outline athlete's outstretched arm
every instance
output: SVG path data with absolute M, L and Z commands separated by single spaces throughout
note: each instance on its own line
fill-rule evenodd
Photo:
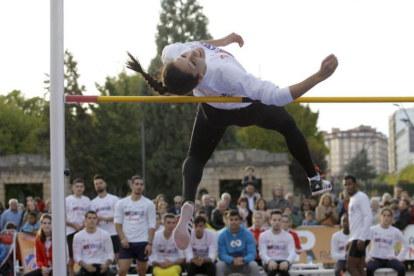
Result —
M 232 33 L 228 35 L 227 36 L 220 39 L 214 40 L 203 40 L 199 42 L 202 42 L 213 45 L 217 47 L 221 47 L 226 46 L 233 43 L 238 43 L 241 48 L 244 44 L 243 38 L 239 35 L 235 33 Z
M 307 92 L 316 85 L 330 77 L 335 71 L 338 65 L 338 61 L 336 57 L 332 54 L 322 62 L 320 70 L 316 73 L 305 80 L 297 84 L 290 86 L 289 88 L 293 99 L 297 99 Z

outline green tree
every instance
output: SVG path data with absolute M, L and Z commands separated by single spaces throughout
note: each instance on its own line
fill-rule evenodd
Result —
M 370 180 L 375 179 L 377 175 L 376 174 L 375 168 L 369 164 L 370 162 L 368 158 L 367 151 L 366 149 L 362 149 L 345 167 L 345 169 L 347 173 L 353 175 L 356 179 L 361 180 L 363 181 L 365 186 L 366 192 L 369 196 L 371 189 L 370 184 Z
M 400 171 L 398 179 L 400 180 L 398 181 L 403 181 L 407 183 L 414 183 L 414 164 L 410 164 L 405 167 Z

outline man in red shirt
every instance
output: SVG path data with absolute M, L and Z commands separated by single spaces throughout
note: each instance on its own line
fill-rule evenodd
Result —
M 300 240 L 296 232 L 295 232 L 290 229 L 292 221 L 289 215 L 282 215 L 282 227 L 285 231 L 290 233 L 293 237 L 295 242 L 295 246 L 296 252 L 297 254 L 301 254 L 302 250 L 300 243 Z

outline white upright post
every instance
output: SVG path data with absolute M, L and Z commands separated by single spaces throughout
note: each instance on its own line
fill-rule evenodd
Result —
M 51 157 L 50 161 L 51 167 L 51 201 L 53 213 L 52 226 L 53 240 L 52 238 L 53 248 L 53 275 L 66 275 L 67 271 L 66 266 L 66 256 L 65 195 L 65 181 L 64 177 L 65 161 L 65 135 L 64 112 L 64 41 L 63 14 L 64 16 L 63 0 L 50 0 L 50 97 L 50 147 Z

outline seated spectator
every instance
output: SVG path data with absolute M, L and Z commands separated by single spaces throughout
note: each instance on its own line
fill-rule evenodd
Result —
M 255 191 L 254 185 L 252 183 L 248 183 L 246 186 L 246 191 L 242 197 L 244 197 L 247 199 L 248 203 L 248 207 L 251 212 L 254 212 L 255 210 L 255 203 L 257 199 L 261 198 L 261 195 Z
M 292 222 L 290 215 L 282 214 L 282 229 L 292 235 L 293 238 L 295 243 L 295 250 L 296 254 L 300 255 L 302 251 L 300 240 L 296 232 L 295 232 L 291 230 Z
M 168 213 L 168 203 L 164 202 L 159 202 L 157 208 L 158 206 L 157 211 L 160 213 L 161 217 L 162 219 L 164 215 Z
M 194 221 L 194 228 L 192 231 L 190 239 L 190 243 L 186 251 L 187 269 L 187 276 L 194 276 L 199 273 L 207 273 L 207 275 L 215 276 L 216 274 L 215 260 L 216 256 L 218 243 L 217 240 L 217 236 L 215 232 L 206 229 L 207 219 L 203 216 L 197 216 Z
M 217 201 L 215 197 L 211 196 L 210 197 L 210 205 L 214 208 L 216 208 L 217 204 Z
M 194 206 L 195 212 L 198 212 L 201 208 L 201 201 L 196 199 L 194 202 Z
M 219 260 L 216 265 L 216 276 L 223 276 L 227 274 L 236 273 L 248 274 L 252 276 L 260 276 L 258 264 L 254 260 L 256 256 L 256 252 L 255 241 L 252 233 L 242 226 L 241 225 L 241 219 L 238 210 L 231 210 L 228 215 L 229 222 L 229 226 L 218 238 L 218 242 Z
M 167 197 L 163 194 L 158 194 L 156 197 L 156 201 L 157 205 L 157 207 L 159 203 L 162 202 L 167 202 Z
M 90 210 L 86 212 L 84 224 L 85 228 L 74 235 L 73 246 L 73 253 L 74 261 L 82 268 L 75 274 L 78 276 L 108 276 L 113 275 L 108 266 L 114 261 L 114 251 L 111 238 L 108 232 L 97 227 L 98 223 L 98 214 L 94 211 Z
M 2 264 L 6 257 L 8 251 L 6 247 L 2 242 L 2 239 L 0 235 L 0 264 Z
M 42 213 L 37 210 L 37 206 L 35 201 L 30 201 L 27 206 L 26 210 L 23 215 L 22 220 L 22 224 L 20 225 L 25 225 L 25 224 L 28 220 L 30 212 L 31 213 L 35 213 L 37 220 L 39 220 L 42 214 Z
M 310 203 L 308 199 L 306 199 L 302 201 L 301 208 L 298 213 L 298 215 L 301 219 L 301 220 L 305 219 L 305 213 L 310 210 L 311 210 L 310 205 Z
M 333 234 L 331 241 L 331 254 L 333 259 L 336 260 L 335 267 L 334 265 L 335 276 L 342 276 L 346 271 L 346 263 L 347 255 L 346 246 L 349 240 L 349 226 L 348 213 L 343 215 L 341 221 L 341 227 L 342 229 L 337 232 Z
M 28 219 L 21 229 L 22 232 L 31 234 L 36 235 L 40 227 L 40 222 L 41 221 L 37 220 L 37 214 L 33 212 L 32 212 L 30 213 L 29 214 Z
M 45 202 L 45 208 L 43 213 L 51 214 L 52 210 L 51 207 L 51 200 L 49 197 Z
M 0 225 L 0 229 L 4 229 L 6 224 L 6 223 L 11 222 L 19 229 L 21 225 L 22 213 L 18 211 L 18 203 L 17 199 L 10 199 L 9 202 L 9 209 L 5 210 L 1 216 Z
M 25 211 L 25 209 L 23 203 L 18 203 L 18 210 L 23 216 L 23 214 Z
M 400 230 L 402 230 L 401 231 L 405 229 L 405 227 L 411 223 L 411 214 L 409 210 L 410 205 L 409 207 L 410 202 L 406 199 L 401 199 L 399 205 L 400 215 L 397 221 L 395 221 L 394 226 Z
M 283 196 L 284 190 L 282 185 L 281 184 L 277 184 L 274 189 L 273 192 L 273 199 L 269 200 L 267 204 L 268 209 L 274 210 L 272 209 L 278 209 L 282 210 L 285 206 L 290 205 L 290 202 L 286 200 Z
M 10 234 L 15 234 L 13 233 L 17 232 L 17 226 L 12 222 L 8 222 L 3 230 L 1 230 L 1 233 Z
M 260 198 L 256 200 L 255 207 L 256 212 L 260 212 L 262 214 L 263 218 L 263 222 L 262 227 L 266 228 L 264 229 L 269 229 L 270 227 L 269 221 L 270 215 L 271 210 L 268 210 L 266 205 L 266 201 L 262 198 Z
M 302 223 L 303 226 L 312 226 L 317 225 L 317 222 L 315 218 L 315 213 L 312 211 L 310 210 L 305 212 L 305 218 Z
M 35 197 L 34 201 L 35 201 L 37 209 L 40 213 L 43 213 L 44 211 L 45 206 L 45 202 L 39 197 Z M 40 217 L 39 218 L 40 220 Z
M 338 214 L 331 197 L 330 194 L 323 194 L 320 200 L 319 206 L 316 209 L 316 220 L 319 225 L 331 226 L 332 228 L 338 221 Z
M 384 193 L 382 197 L 381 206 L 382 207 L 384 207 L 385 202 L 391 202 L 392 199 L 390 194 L 388 193 Z
M 393 212 L 394 220 L 394 224 L 398 219 L 399 221 L 400 214 L 401 212 L 399 208 L 399 201 L 396 199 L 392 199 L 390 203 L 390 208 Z
M 221 201 L 217 204 L 217 208 L 212 212 L 211 221 L 211 225 L 214 229 L 219 230 L 223 228 L 224 227 L 223 216 L 224 213 L 227 209 L 227 204 L 225 201 Z
M 216 228 L 215 230 L 208 222 L 208 220 L 207 213 L 203 210 L 199 210 L 196 214 L 196 216 L 203 216 L 206 220 L 207 221 L 206 224 L 206 229 L 210 230 L 214 232 L 216 232 Z
M 336 208 L 337 210 L 339 221 L 341 221 L 341 217 L 345 214 L 348 213 L 348 209 L 350 200 L 350 196 L 346 190 L 344 190 L 340 195 L 340 200 Z
M 228 215 L 230 211 L 231 210 L 226 210 L 223 215 L 223 217 L 224 227 L 216 232 L 219 237 L 220 235 L 220 234 L 224 232 L 228 227 Z
M 171 213 L 175 215 L 179 215 L 181 211 L 182 203 L 182 198 L 181 196 L 178 196 L 174 197 L 174 205 L 169 208 L 168 213 Z
M 409 203 L 410 201 L 409 193 L 407 191 L 403 191 L 401 194 L 401 199 L 404 200 L 408 200 Z
M 292 207 L 290 205 L 283 207 L 282 213 L 283 215 L 287 215 L 291 218 L 292 222 L 293 229 L 301 225 L 302 222 L 298 216 L 294 214 L 293 213 Z
M 227 205 L 227 209 L 232 210 L 237 210 L 237 207 L 232 204 L 231 201 L 231 195 L 228 193 L 226 192 L 221 195 L 221 200 L 225 202 Z
M 371 199 L 371 206 L 373 219 L 372 222 L 372 226 L 377 225 L 379 222 L 379 217 L 380 213 L 379 202 L 377 200 L 373 199 Z
M 238 200 L 238 206 L 237 206 L 241 219 L 241 223 L 247 228 L 251 226 L 252 222 L 252 211 L 249 210 L 248 206 L 248 202 L 246 198 L 244 197 L 240 197 Z
M 373 276 L 375 271 L 380 268 L 391 268 L 398 272 L 398 276 L 403 276 L 406 272 L 406 268 L 402 261 L 405 258 L 409 245 L 407 240 L 400 230 L 392 226 L 393 218 L 393 212 L 388 208 L 383 208 L 380 213 L 380 224 L 370 227 L 370 233 L 371 247 L 366 256 L 366 270 L 367 276 Z M 402 244 L 402 248 L 398 256 L 395 256 L 394 247 L 397 241 Z
M 315 212 L 316 212 L 316 208 L 318 204 L 318 200 L 316 196 L 310 196 L 308 200 L 309 200 L 310 206 L 310 210 L 314 211 Z
M 202 205 L 201 210 L 204 210 L 206 213 L 208 218 L 208 222 L 210 222 L 211 214 L 215 207 L 210 205 L 211 200 L 211 196 L 208 194 L 204 194 L 202 197 Z
M 288 202 L 289 200 L 291 207 L 292 205 L 292 210 L 294 215 L 298 215 L 298 213 L 300 210 L 300 206 L 295 204 L 294 203 L 294 193 L 288 192 L 290 193 L 287 193 L 285 197 Z
M 288 271 L 296 256 L 293 236 L 282 230 L 282 213 L 278 210 L 274 210 L 271 214 L 270 220 L 271 228 L 260 235 L 259 240 L 259 250 L 260 256 L 264 265 L 264 269 L 268 276 L 275 276 L 277 273 L 281 276 L 288 276 L 290 275 Z
M 156 225 L 155 232 L 159 231 L 163 231 L 164 230 L 164 226 L 161 224 L 162 220 L 162 217 L 160 213 L 158 212 L 156 212 Z
M 172 235 L 176 225 L 175 215 L 169 213 L 164 216 L 164 231 L 160 231 L 155 233 L 154 239 L 152 245 L 152 253 L 149 257 L 148 263 L 153 267 L 153 276 L 178 276 L 181 274 L 182 270 L 181 266 L 185 264 L 185 256 L 183 251 L 178 249 L 175 244 Z
M 259 212 L 260 211 L 255 211 L 253 214 L 253 226 L 248 229 L 251 233 L 252 232 L 256 242 L 256 250 L 257 252 L 255 261 L 257 262 L 259 266 L 262 266 L 262 261 L 261 261 L 258 249 L 259 238 L 260 234 L 266 231 L 266 230 L 263 226 L 262 227 L 264 218 L 263 217 L 263 213 Z

